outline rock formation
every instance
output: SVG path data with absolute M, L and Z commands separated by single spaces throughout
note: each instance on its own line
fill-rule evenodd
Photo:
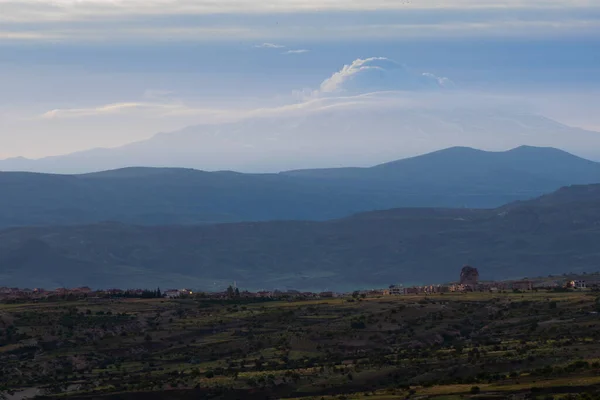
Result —
M 460 280 L 460 284 L 464 284 L 463 285 L 472 287 L 477 285 L 478 284 L 479 274 L 477 269 L 470 266 L 464 266 L 461 271 Z

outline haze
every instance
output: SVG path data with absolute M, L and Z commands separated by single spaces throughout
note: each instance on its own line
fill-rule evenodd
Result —
M 219 1 L 88 1 L 0 0 L 0 158 L 40 158 L 102 147 L 115 147 L 152 138 L 156 133 L 179 131 L 192 125 L 204 128 L 187 130 L 195 147 L 215 155 L 179 165 L 207 169 L 236 169 L 244 171 L 270 171 L 304 167 L 368 165 L 456 145 L 468 145 L 489 150 L 504 150 L 523 144 L 556 146 L 593 159 L 600 159 L 597 137 L 571 128 L 600 131 L 600 118 L 595 110 L 600 88 L 600 36 L 600 4 L 596 1 L 490 1 L 483 3 L 469 0 L 392 2 L 384 1 Z M 77 160 L 54 167 L 38 164 L 2 164 L 0 168 L 66 172 L 85 171 L 129 165 L 178 165 L 171 159 L 152 158 L 135 150 L 126 161 L 111 163 Z M 244 158 L 239 149 L 253 147 L 253 156 Z M 351 120 L 359 111 L 360 129 Z M 527 116 L 545 117 L 534 123 Z M 292 155 L 284 149 L 301 148 Z M 307 119 L 321 124 L 303 125 Z M 378 134 L 383 140 L 368 140 Z M 152 155 L 161 149 L 152 147 Z

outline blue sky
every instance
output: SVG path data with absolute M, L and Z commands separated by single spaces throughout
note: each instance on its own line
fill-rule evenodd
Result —
M 324 80 L 358 58 L 385 57 L 407 65 L 411 71 L 450 78 L 462 92 L 510 97 L 564 123 L 600 131 L 600 120 L 592 107 L 600 89 L 600 0 L 566 1 L 541 0 L 516 1 L 428 0 L 397 1 L 379 0 L 282 0 L 260 1 L 238 0 L 117 0 L 113 1 L 89 0 L 0 0 L 0 158 L 17 156 L 40 157 L 100 146 L 115 146 L 148 137 L 159 131 L 170 131 L 214 117 L 250 109 L 275 107 L 298 102 L 298 92 L 316 90 Z M 157 109 L 180 109 L 187 112 L 157 113 Z

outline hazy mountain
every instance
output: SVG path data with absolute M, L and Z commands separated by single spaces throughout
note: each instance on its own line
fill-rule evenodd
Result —
M 232 172 L 207 172 L 189 169 L 165 168 L 129 168 L 82 175 L 55 175 L 20 172 L 0 172 L 0 186 L 4 190 L 0 200 L 0 226 L 79 224 L 109 221 L 149 225 L 272 220 L 323 220 L 343 217 L 357 212 L 400 207 L 496 207 L 511 201 L 529 199 L 571 184 L 600 183 L 600 164 L 551 148 L 520 147 L 506 152 L 488 152 L 466 148 L 452 148 L 425 155 L 367 168 L 352 168 L 291 171 L 277 174 L 244 174 Z
M 474 110 L 435 110 L 396 108 L 372 99 L 368 101 L 358 97 L 352 101 L 367 101 L 360 105 L 316 102 L 315 109 L 301 109 L 278 115 L 248 117 L 236 122 L 195 126 L 171 133 L 163 133 L 146 140 L 111 149 L 97 149 L 37 160 L 15 159 L 0 161 L 0 170 L 64 173 L 81 173 L 134 166 L 195 168 L 205 170 L 234 170 L 248 172 L 268 172 L 314 167 L 365 166 L 454 146 L 465 146 L 490 150 L 504 150 L 522 145 L 557 147 L 593 159 L 600 159 L 600 134 L 566 126 L 540 116 L 496 111 Z
M 577 157 L 564 151 L 553 148 L 539 148 L 528 146 L 520 146 L 511 150 L 499 152 L 492 152 L 463 147 L 454 147 L 416 157 L 412 157 L 382 164 L 369 168 L 342 168 L 298 170 L 285 172 L 286 175 L 326 178 L 354 178 L 363 177 L 367 179 L 392 178 L 422 182 L 428 184 L 438 182 L 442 180 L 453 184 L 470 179 L 487 178 L 491 175 L 501 171 L 505 174 L 509 171 L 534 175 L 536 179 L 571 180 L 576 176 L 584 183 L 594 183 L 598 178 L 598 169 L 599 163 Z
M 600 185 L 584 187 L 569 187 L 543 198 L 490 210 L 446 209 L 400 209 L 364 213 L 343 219 L 321 222 L 286 221 L 190 226 L 144 227 L 113 224 L 65 227 L 16 228 L 0 232 L 0 280 L 3 284 L 29 286 L 83 285 L 132 287 L 147 286 L 190 286 L 203 289 L 220 288 L 235 280 L 242 287 L 253 288 L 348 289 L 378 286 L 400 282 L 442 282 L 457 279 L 461 266 L 468 263 L 478 268 L 483 279 L 494 279 L 598 270 L 600 263 Z

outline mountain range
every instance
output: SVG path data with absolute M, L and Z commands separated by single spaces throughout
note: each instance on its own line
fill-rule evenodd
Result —
M 135 166 L 192 168 L 211 171 L 232 170 L 247 172 L 271 172 L 318 167 L 361 166 L 377 165 L 385 161 L 422 154 L 454 146 L 459 146 L 498 151 L 524 145 L 540 147 L 556 147 L 590 159 L 600 160 L 600 133 L 567 126 L 542 116 L 524 112 L 502 111 L 499 107 L 485 106 L 485 100 L 476 108 L 447 107 L 429 108 L 401 105 L 416 97 L 414 92 L 408 99 L 396 93 L 378 93 L 339 99 L 319 99 L 277 109 L 267 109 L 234 121 L 191 126 L 174 132 L 157 134 L 147 139 L 114 148 L 100 148 L 34 160 L 22 158 L 0 160 L 0 170 L 57 173 L 84 173 Z M 460 103 L 460 98 L 450 97 L 439 101 L 444 104 Z
M 141 225 L 197 224 L 227 222 L 280 220 L 323 220 L 340 218 L 359 212 L 402 207 L 440 207 L 493 208 L 513 201 L 530 199 L 568 185 L 600 183 L 600 163 L 592 162 L 553 148 L 538 148 L 522 146 L 508 151 L 493 152 L 457 147 L 366 168 L 346 168 L 299 170 L 268 174 L 246 174 L 225 171 L 213 172 L 176 168 L 129 168 L 79 175 L 64 175 L 21 172 L 0 172 L 0 227 L 85 224 L 110 221 Z
M 206 290 L 223 288 L 235 280 L 240 287 L 251 289 L 290 288 L 314 290 L 349 290 L 364 287 L 379 287 L 394 283 L 431 283 L 457 280 L 462 265 L 469 264 L 478 268 L 482 279 L 514 278 L 571 272 L 598 271 L 600 263 L 600 184 L 571 186 L 533 200 L 517 202 L 493 209 L 406 208 L 364 213 L 329 221 L 275 221 L 186 226 L 137 226 L 115 223 L 57 227 L 21 227 L 0 231 L 0 281 L 4 285 L 52 287 L 86 285 L 97 287 L 178 287 L 183 286 Z

